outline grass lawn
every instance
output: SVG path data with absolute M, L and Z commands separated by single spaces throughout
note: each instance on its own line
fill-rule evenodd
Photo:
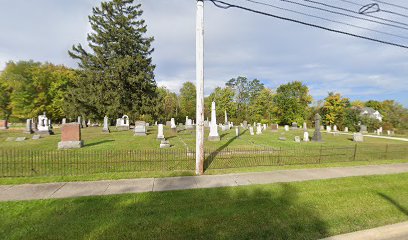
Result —
M 317 239 L 338 234 L 376 227 L 408 220 L 408 173 L 395 175 L 360 177 L 281 184 L 258 185 L 241 187 L 176 191 L 83 198 L 0 203 L 0 239 L 143 239 Z

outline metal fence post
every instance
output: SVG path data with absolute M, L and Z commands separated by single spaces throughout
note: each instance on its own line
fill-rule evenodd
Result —
M 354 153 L 353 157 L 353 161 L 357 160 L 356 159 L 357 149 L 357 144 L 355 144 Z

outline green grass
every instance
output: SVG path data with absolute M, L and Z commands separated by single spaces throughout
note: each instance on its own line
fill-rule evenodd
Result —
M 317 239 L 329 236 L 396 223 L 408 220 L 408 174 L 360 177 L 281 184 L 260 185 L 229 188 L 205 189 L 109 196 L 89 197 L 70 199 L 0 203 L 0 239 L 110 239 Z

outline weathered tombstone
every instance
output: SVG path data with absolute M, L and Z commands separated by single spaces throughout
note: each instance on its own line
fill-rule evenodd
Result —
M 247 129 L 248 127 L 248 122 L 247 121 L 243 121 L 243 128 Z
M 265 124 L 263 124 L 263 130 L 266 130 L 267 129 L 267 125 Z
M 91 126 L 91 122 L 89 118 L 87 124 L 87 127 L 90 127 Z
M 7 130 L 8 128 L 8 124 L 7 120 L 0 120 L 0 130 Z
M 134 132 L 134 136 L 144 136 L 148 135 L 146 133 L 146 123 L 143 121 L 136 121 L 135 124 Z
M 305 121 L 303 124 L 303 130 L 307 130 L 307 123 Z
M 150 125 L 150 123 L 146 123 L 146 127 L 149 127 Z
M 300 136 L 295 136 L 294 140 L 296 143 L 300 143 L 301 141 L 301 140 Z
M 260 123 L 257 124 L 256 134 L 258 135 L 262 134 L 262 127 Z
M 192 119 L 186 119 L 186 122 L 185 129 L 190 130 L 194 129 L 194 125 L 193 124 Z
M 205 128 L 209 128 L 210 126 L 210 124 L 208 120 L 205 120 L 204 122 L 204 126 Z
M 254 134 L 254 129 L 251 125 L 249 128 L 250 134 L 251 135 L 253 136 Z
M 220 137 L 218 133 L 218 129 L 216 121 L 216 106 L 214 101 L 213 100 L 211 110 L 211 114 L 210 131 L 208 140 L 211 141 L 220 141 Z
M 295 122 L 293 122 L 292 125 L 292 130 L 297 130 L 298 128 L 298 124 Z
M 353 136 L 353 141 L 356 142 L 362 142 L 364 141 L 364 137 L 362 133 L 360 132 L 358 133 L 354 133 Z
M 127 115 L 123 115 L 122 117 L 117 119 L 116 123 L 116 127 L 118 130 L 125 131 L 130 129 L 129 117 Z
M 303 139 L 304 142 L 309 142 L 310 141 L 309 137 L 309 133 L 308 132 L 304 132 Z
M 289 131 L 289 126 L 287 125 L 285 125 L 284 128 L 285 131 Z
M 379 134 L 381 135 L 383 132 L 383 127 L 380 127 L 378 130 Z
M 167 140 L 162 140 L 160 144 L 160 148 L 170 148 L 171 146 L 169 141 Z
M 389 130 L 387 130 L 387 135 L 390 136 L 391 135 L 391 131 Z
M 158 132 L 157 139 L 160 140 L 165 140 L 164 133 L 164 128 L 163 124 L 158 124 Z
M 237 126 L 235 129 L 236 137 L 239 137 L 240 133 L 240 128 Z
M 76 123 L 69 123 L 71 124 L 66 124 L 62 125 L 61 130 L 61 142 L 58 143 L 58 149 L 75 149 L 83 147 L 83 142 L 81 139 L 81 129 L 80 124 Z
M 171 127 L 171 121 L 166 121 L 166 127 Z
M 66 118 L 63 118 L 62 120 L 62 124 L 66 124 Z
M 38 129 L 37 133 L 39 134 L 46 135 L 50 135 L 54 134 L 52 130 L 52 127 L 48 118 L 47 118 L 45 113 L 42 115 L 38 116 L 38 122 L 37 129 Z
M 333 130 L 332 129 L 331 126 L 326 126 L 326 132 L 329 133 Z
M 41 135 L 33 135 L 32 140 L 39 140 L 41 137 Z
M 107 116 L 105 116 L 104 119 L 102 132 L 106 133 L 110 133 L 109 124 L 109 120 Z
M 29 134 L 35 133 L 34 132 L 32 128 L 32 119 L 27 119 L 26 122 L 26 127 L 24 133 Z
M 282 141 L 286 141 L 287 140 L 286 137 L 282 136 L 278 138 L 280 139 L 278 140 Z
M 173 133 L 177 133 L 177 126 L 175 122 L 175 119 L 173 118 L 171 118 L 171 119 L 170 123 L 171 121 L 170 127 Z
M 8 142 L 14 141 L 17 139 L 14 137 L 7 137 L 5 141 Z
M 278 124 L 271 124 L 271 128 L 272 132 L 278 132 L 278 128 L 279 128 Z
M 15 141 L 17 142 L 21 142 L 26 140 L 26 137 L 17 137 Z
M 367 128 L 367 126 L 365 125 L 360 125 L 360 133 L 368 133 Z
M 314 119 L 315 121 L 315 129 L 314 134 L 312 140 L 317 142 L 321 142 L 322 140 L 322 136 L 320 131 L 321 129 L 320 123 L 321 121 L 321 117 L 317 112 Z
M 348 133 L 349 131 L 348 127 L 345 127 L 344 130 L 345 133 Z
M 337 126 L 338 125 L 334 125 L 333 127 L 333 131 L 336 132 L 338 131 Z

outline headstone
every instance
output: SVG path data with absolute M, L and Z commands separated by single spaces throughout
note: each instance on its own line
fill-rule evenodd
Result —
M 345 127 L 344 130 L 345 133 L 348 133 L 349 131 L 348 127 Z
M 282 141 L 286 141 L 287 140 L 286 137 L 281 136 L 280 138 L 279 136 L 279 140 Z
M 87 124 L 87 127 L 90 127 L 91 126 L 91 122 L 89 118 Z
M 77 121 L 78 124 L 80 124 L 80 127 L 83 128 L 84 126 L 82 124 L 81 116 L 78 116 Z
M 82 129 L 84 127 L 88 127 L 86 122 L 84 118 L 82 121 Z
M 160 148 L 170 148 L 171 146 L 169 141 L 167 140 L 162 140 L 160 144 Z
M 287 125 L 285 125 L 284 128 L 285 131 L 289 131 L 289 126 Z
M 365 125 L 360 125 L 360 133 L 368 133 L 367 128 L 367 126 Z
M 158 132 L 157 139 L 159 140 L 163 140 L 165 139 L 164 134 L 164 128 L 163 124 L 158 124 Z
M 303 139 L 304 142 L 309 142 L 310 141 L 309 137 L 309 133 L 308 132 L 304 132 Z
M 298 124 L 295 122 L 293 122 L 292 125 L 292 130 L 297 130 L 298 128 Z
M 17 137 L 15 141 L 17 142 L 21 142 L 26 140 L 26 137 Z
M 277 124 L 271 124 L 271 128 L 272 132 L 278 132 L 279 125 Z
M 155 120 L 155 126 L 159 125 L 158 124 L 157 120 L 156 122 Z
M 61 142 L 58 143 L 58 149 L 75 149 L 83 147 L 83 142 L 81 139 L 81 129 L 80 124 L 76 123 L 72 123 L 70 124 L 66 124 L 62 125 L 61 130 Z
M 205 128 L 209 128 L 210 126 L 210 122 L 207 120 L 204 121 L 204 126 Z
M 66 124 L 66 118 L 63 118 L 62 120 L 62 124 Z
M 216 105 L 214 101 L 212 102 L 211 111 L 211 118 L 210 127 L 210 131 L 208 139 L 210 141 L 220 141 L 220 137 L 218 133 L 218 129 L 216 121 Z
M 387 135 L 390 136 L 391 135 L 391 131 L 389 130 L 387 130 Z
M 175 119 L 173 118 L 171 118 L 170 125 L 171 128 L 176 128 L 177 127 L 175 121 Z
M 103 128 L 102 132 L 106 133 L 110 133 L 109 124 L 109 120 L 107 116 L 105 116 L 104 119 Z
M 166 121 L 166 127 L 171 127 L 171 121 Z
M 0 120 L 0 130 L 7 130 L 8 128 L 8 124 L 7 120 Z
M 324 131 L 324 126 L 322 124 L 320 127 L 320 131 Z
M 298 143 L 302 142 L 301 141 L 301 140 L 300 136 L 295 136 L 295 137 L 294 141 Z
M 383 132 L 383 127 L 380 127 L 378 130 L 379 134 L 381 135 Z
M 248 122 L 247 121 L 243 121 L 243 128 L 247 129 L 248 127 Z
M 267 129 L 267 125 L 265 124 L 263 124 L 263 130 L 266 130 Z
M 116 127 L 118 130 L 125 131 L 130 129 L 130 125 L 129 118 L 127 115 L 123 115 L 122 117 L 117 119 L 116 123 Z
M 303 130 L 307 130 L 307 123 L 305 121 L 303 124 Z
M 146 123 L 146 127 L 149 127 L 150 125 L 150 123 Z
M 250 134 L 251 135 L 253 136 L 254 134 L 254 129 L 251 125 L 249 128 Z
M 194 125 L 193 124 L 192 119 L 188 119 L 187 117 L 186 122 L 185 129 L 190 130 L 194 129 Z
M 26 127 L 24 133 L 29 134 L 35 133 L 34 132 L 32 128 L 32 119 L 27 119 L 26 122 Z
M 134 132 L 134 136 L 144 136 L 148 135 L 146 133 L 146 122 L 142 121 L 136 121 L 135 124 Z
M 356 142 L 362 142 L 364 141 L 364 137 L 362 133 L 360 132 L 358 133 L 354 133 L 353 136 L 353 141 Z
M 50 123 L 51 123 L 48 118 L 47 118 L 45 113 L 42 115 L 38 116 L 38 122 L 37 129 L 38 129 L 37 133 L 43 135 L 50 135 L 54 134 L 52 130 L 52 127 Z
M 41 137 L 41 135 L 33 135 L 32 140 L 39 140 Z
M 262 127 L 260 123 L 257 124 L 256 134 L 258 135 L 262 134 Z
M 333 130 L 332 129 L 331 126 L 326 126 L 326 132 L 329 133 Z
M 322 136 L 320 131 L 321 129 L 320 122 L 321 124 L 321 117 L 317 112 L 314 119 L 315 121 L 315 129 L 314 134 L 312 140 L 316 142 L 321 142 L 322 140 Z
M 238 126 L 235 128 L 236 136 L 239 137 L 240 133 L 240 128 Z
M 14 141 L 17 139 L 14 137 L 7 137 L 5 141 L 8 142 Z
M 336 132 L 338 131 L 337 126 L 338 125 L 334 125 L 333 127 L 333 131 Z

